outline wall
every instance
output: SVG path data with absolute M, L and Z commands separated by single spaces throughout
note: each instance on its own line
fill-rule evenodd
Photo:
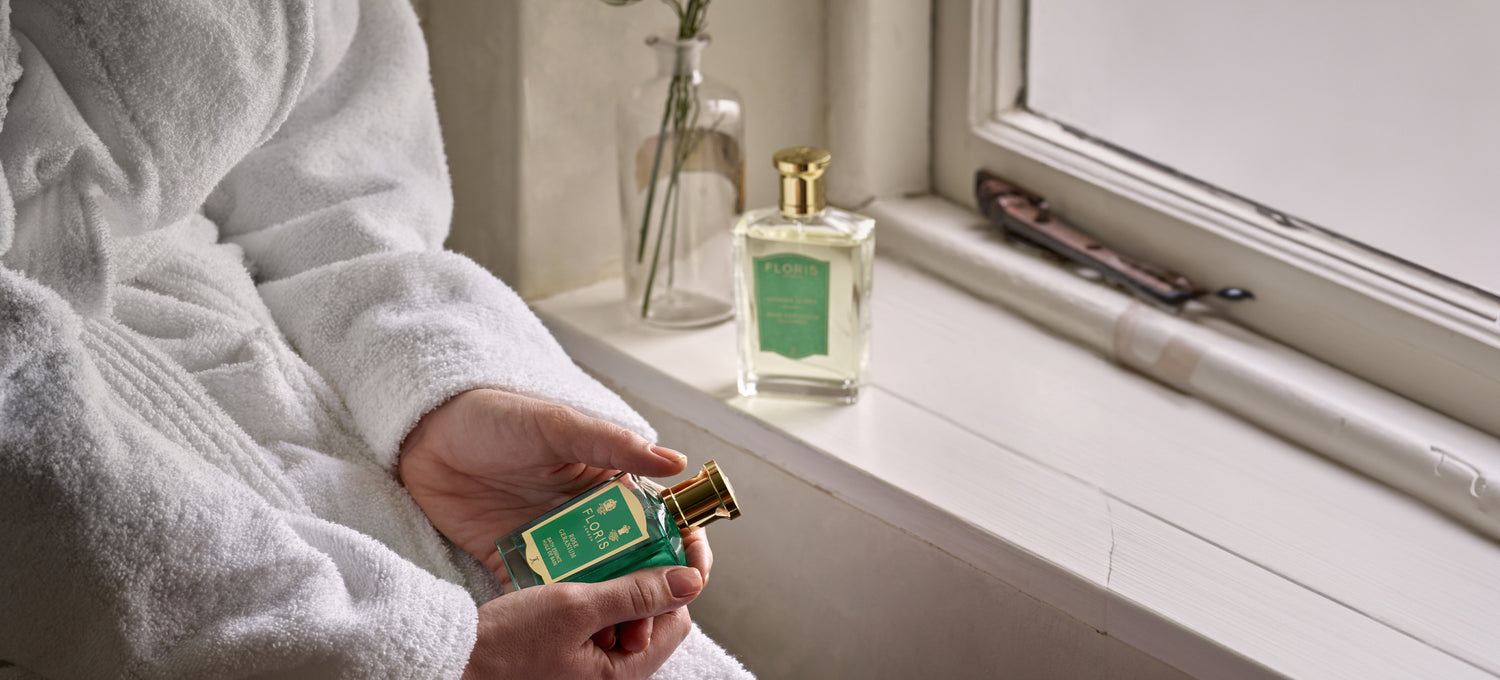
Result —
M 654 74 L 654 57 L 644 37 L 674 29 L 675 15 L 661 3 L 649 0 L 627 8 L 610 7 L 596 0 L 436 0 L 421 5 L 456 200 L 450 248 L 464 252 L 496 273 L 531 300 L 618 275 L 621 230 L 614 144 L 614 102 L 617 96 Z M 775 200 L 775 177 L 769 162 L 774 149 L 799 144 L 826 144 L 825 2 L 821 0 L 720 0 L 710 7 L 708 30 L 714 41 L 704 59 L 707 73 L 739 90 L 747 109 L 748 206 L 768 205 Z

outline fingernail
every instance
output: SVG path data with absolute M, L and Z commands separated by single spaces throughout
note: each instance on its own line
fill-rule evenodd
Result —
M 687 459 L 685 455 L 657 445 L 652 445 L 649 450 L 659 457 L 674 462 L 685 463 Z
M 680 599 L 694 596 L 701 591 L 703 584 L 702 576 L 696 569 L 688 567 L 677 567 L 667 572 L 666 577 L 671 592 L 673 596 Z

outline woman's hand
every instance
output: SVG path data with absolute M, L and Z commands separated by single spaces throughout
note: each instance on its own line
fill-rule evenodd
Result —
M 494 541 L 621 470 L 646 476 L 669 477 L 683 473 L 687 459 L 681 453 L 651 445 L 638 435 L 608 422 L 586 416 L 570 408 L 498 390 L 474 390 L 460 394 L 425 416 L 403 443 L 398 472 L 409 493 L 441 533 L 489 567 L 502 581 L 509 580 Z M 683 532 L 688 561 L 707 580 L 713 559 L 703 529 Z
M 480 607 L 478 637 L 463 676 L 465 680 L 487 678 L 569 679 L 574 678 L 647 678 L 658 669 L 691 630 L 686 606 L 702 589 L 701 575 L 693 568 L 671 567 L 642 570 L 607 582 L 595 584 L 563 583 L 531 588 L 499 597 Z M 639 626 L 621 634 L 619 644 L 606 648 L 597 644 L 595 631 L 614 629 L 617 623 L 647 621 L 642 637 Z

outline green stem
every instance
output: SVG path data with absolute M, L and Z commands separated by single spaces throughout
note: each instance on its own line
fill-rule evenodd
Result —
M 674 80 L 673 86 L 675 107 L 673 113 L 673 129 L 672 164 L 668 180 L 668 187 L 662 203 L 658 232 L 642 304 L 642 318 L 648 318 L 651 298 L 659 268 L 662 245 L 667 236 L 669 216 L 671 220 L 671 240 L 674 245 L 669 255 L 669 273 L 674 271 L 676 231 L 678 223 L 676 217 L 680 209 L 680 174 L 693 147 L 691 123 L 696 122 L 698 109 L 692 83 L 687 79 Z
M 657 137 L 657 142 L 653 160 L 638 246 L 637 259 L 638 264 L 643 260 L 650 222 L 651 212 L 653 207 L 668 123 L 671 118 L 676 100 L 675 87 L 669 87 L 669 91 Z M 682 76 L 674 75 L 674 84 Z
M 667 282 L 669 290 L 675 286 L 675 264 L 677 260 L 677 241 L 681 202 L 679 194 L 672 203 L 672 211 L 670 235 L 670 242 L 668 247 Z
M 673 139 L 671 165 L 667 188 L 659 207 L 659 227 L 645 287 L 641 310 L 641 318 L 648 318 L 664 240 L 670 240 L 667 283 L 669 287 L 675 284 L 675 265 L 681 201 L 680 173 L 700 141 L 693 133 L 700 113 L 696 95 L 696 84 L 681 73 L 681 64 L 677 62 L 669 88 L 657 139 L 637 250 L 637 264 L 643 262 L 652 220 L 652 209 L 657 207 L 656 197 L 668 129 L 670 124 Z M 688 0 L 685 8 L 676 0 L 666 0 L 677 12 L 679 20 L 678 40 L 696 39 L 702 32 L 709 0 Z M 671 234 L 667 235 L 669 217 Z
M 664 234 L 662 230 L 658 230 L 656 244 L 643 298 L 641 316 L 644 319 L 649 317 L 650 302 L 660 258 Z M 669 183 L 664 203 L 669 203 L 674 200 L 677 189 L 677 184 L 675 179 Z
M 687 118 L 680 136 L 681 143 L 676 155 L 676 162 L 673 172 L 673 181 L 679 183 L 681 170 L 702 142 L 703 132 L 697 128 L 702 108 L 696 96 L 695 86 L 689 84 L 684 87 L 682 101 L 686 102 Z M 669 287 L 675 284 L 675 268 L 677 249 L 677 238 L 680 219 L 681 193 L 680 189 L 675 194 L 672 204 L 671 242 L 669 248 L 668 271 L 668 283 Z

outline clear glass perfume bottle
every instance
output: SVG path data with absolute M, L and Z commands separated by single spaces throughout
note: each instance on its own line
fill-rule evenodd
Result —
M 767 394 L 852 403 L 858 398 L 869 362 L 874 223 L 873 219 L 826 205 L 822 177 L 832 158 L 826 150 L 799 146 L 776 152 L 773 163 L 781 176 L 780 205 L 746 212 L 734 227 L 737 316 L 739 339 L 739 392 L 746 396 Z
M 732 488 L 715 461 L 709 460 L 697 475 L 669 488 L 627 473 L 619 473 L 495 542 L 511 580 L 517 589 L 556 582 L 602 582 L 637 570 L 654 566 L 687 565 L 681 531 L 720 519 L 733 519 L 741 514 Z

